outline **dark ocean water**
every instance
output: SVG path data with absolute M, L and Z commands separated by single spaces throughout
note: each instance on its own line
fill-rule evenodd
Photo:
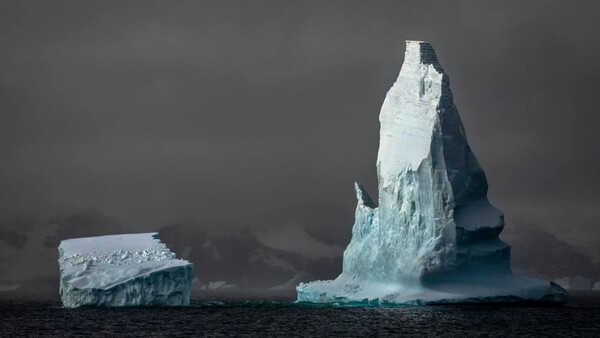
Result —
M 441 336 L 446 337 L 503 336 L 508 337 L 523 336 L 538 337 L 575 336 L 600 337 L 600 292 L 572 294 L 569 304 L 556 307 L 461 305 L 457 306 L 401 307 L 344 307 L 312 306 L 283 301 L 220 301 L 195 302 L 188 308 L 123 308 L 111 309 L 101 308 L 65 309 L 57 302 L 0 301 L 0 337 L 40 336 L 65 337 L 71 336 L 90 337 L 133 336 L 143 337 L 212 336 L 346 336 Z

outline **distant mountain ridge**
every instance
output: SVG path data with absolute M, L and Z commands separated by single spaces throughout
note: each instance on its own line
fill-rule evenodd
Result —
M 190 260 L 195 266 L 198 287 L 207 287 L 212 282 L 221 282 L 212 285 L 233 285 L 239 289 L 284 289 L 292 287 L 297 283 L 314 279 L 329 279 L 338 275 L 342 270 L 341 249 L 337 257 L 333 248 L 346 246 L 349 239 L 341 227 L 314 227 L 305 229 L 295 225 L 290 232 L 283 225 L 281 229 L 239 230 L 220 230 L 216 228 L 207 228 L 197 222 L 171 224 L 154 230 L 159 231 L 162 240 L 181 258 Z M 55 218 L 46 221 L 36 221 L 27 219 L 3 220 L 0 224 L 0 285 L 21 285 L 13 292 L 0 292 L 4 298 L 11 294 L 31 294 L 53 297 L 58 297 L 58 244 L 62 239 L 95 236 L 131 232 L 117 220 L 92 209 Z M 577 274 L 600 281 L 600 269 L 590 258 L 563 240 L 545 230 L 531 225 L 508 223 L 501 237 L 513 247 L 513 269 L 546 278 L 554 279 Z M 296 247 L 287 249 L 285 243 L 274 243 L 274 239 L 287 237 Z
M 503 239 L 512 246 L 512 269 L 536 276 L 554 279 L 579 275 L 596 280 L 600 280 L 600 266 L 594 264 L 592 258 L 580 252 L 571 245 L 537 226 L 521 224 L 508 223 L 502 235 Z
M 192 261 L 195 265 L 198 280 L 204 285 L 208 285 L 211 281 L 224 281 L 241 289 L 267 289 L 275 287 L 281 287 L 288 282 L 296 279 L 301 282 L 317 276 L 331 276 L 341 271 L 341 256 L 335 257 L 308 257 L 297 252 L 283 250 L 268 246 L 261 242 L 256 234 L 246 229 L 231 232 L 213 233 L 186 225 L 174 224 L 159 229 L 159 233 L 163 241 L 183 258 Z

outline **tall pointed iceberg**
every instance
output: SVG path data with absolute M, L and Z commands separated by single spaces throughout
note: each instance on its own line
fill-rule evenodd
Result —
M 377 163 L 379 198 L 378 207 L 360 184 L 354 184 L 358 201 L 351 241 L 344 253 L 343 273 L 334 281 L 317 281 L 299 285 L 297 289 L 299 301 L 320 302 L 354 302 L 378 304 L 422 304 L 468 302 L 496 302 L 529 300 L 555 302 L 565 302 L 568 296 L 563 289 L 551 282 L 512 274 L 510 267 L 510 247 L 498 238 L 504 226 L 503 213 L 490 204 L 487 198 L 488 185 L 485 173 L 470 149 L 449 85 L 449 80 L 438 61 L 431 44 L 421 41 L 407 41 L 405 59 L 396 81 L 387 94 L 380 112 L 380 142 Z

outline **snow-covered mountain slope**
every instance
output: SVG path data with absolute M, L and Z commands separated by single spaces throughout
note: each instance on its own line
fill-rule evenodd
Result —
M 596 280 L 600 280 L 600 265 L 594 265 L 593 260 L 565 241 L 537 226 L 529 225 L 523 222 L 515 223 L 509 222 L 500 236 L 511 245 L 512 250 L 511 254 L 512 260 L 511 264 L 514 271 L 542 278 L 547 278 L 552 280 L 579 275 Z
M 278 231 L 268 231 L 252 232 L 248 230 L 206 230 L 195 224 L 174 224 L 159 229 L 160 237 L 170 248 L 179 253 L 182 258 L 189 260 L 197 266 L 197 277 L 202 286 L 207 287 L 211 281 L 224 281 L 234 286 L 238 289 L 263 290 L 278 286 L 294 289 L 298 283 L 317 278 L 332 278 L 341 272 L 341 253 L 337 256 L 332 254 L 336 247 L 323 243 L 303 233 L 299 236 L 306 245 L 314 245 L 322 250 L 309 255 L 294 246 L 289 249 L 274 241 L 285 236 Z M 291 280 L 298 281 L 295 285 L 285 284 Z M 302 229 L 296 229 L 296 236 Z

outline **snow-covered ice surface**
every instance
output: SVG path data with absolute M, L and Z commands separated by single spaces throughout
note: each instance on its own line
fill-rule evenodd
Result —
M 189 305 L 190 300 L 191 284 L 193 277 L 193 265 L 188 261 L 176 259 L 174 254 L 159 239 L 158 233 L 144 233 L 103 236 L 63 240 L 59 247 L 60 293 L 64 307 L 97 306 L 178 306 Z
M 421 41 L 407 41 L 405 59 L 397 79 L 385 98 L 380 114 L 380 142 L 377 162 L 379 199 L 377 205 L 360 184 L 355 185 L 358 202 L 351 241 L 344 253 L 342 274 L 334 281 L 317 281 L 297 286 L 298 301 L 373 304 L 424 304 L 470 302 L 501 302 L 524 301 L 566 302 L 568 294 L 561 287 L 548 281 L 515 275 L 510 268 L 510 247 L 497 237 L 504 227 L 504 214 L 489 203 L 487 196 L 488 185 L 484 171 L 469 148 L 462 123 L 454 103 L 447 76 L 444 72 L 431 45 Z

